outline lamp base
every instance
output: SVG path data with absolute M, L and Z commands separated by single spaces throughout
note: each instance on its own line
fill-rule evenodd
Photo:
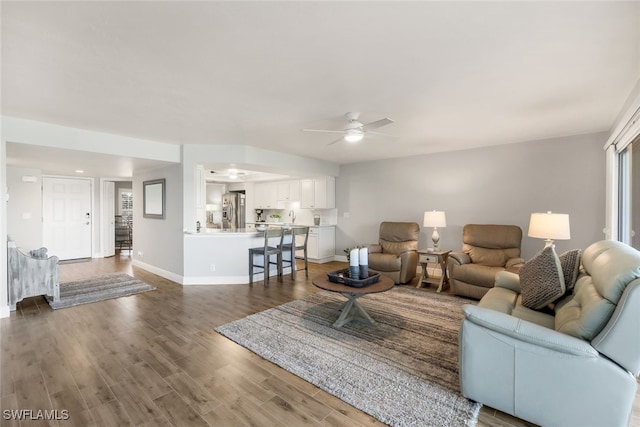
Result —
M 436 227 L 435 226 L 432 234 L 433 248 L 434 252 L 437 251 L 439 251 L 439 245 L 438 245 L 440 238 L 439 234 Z

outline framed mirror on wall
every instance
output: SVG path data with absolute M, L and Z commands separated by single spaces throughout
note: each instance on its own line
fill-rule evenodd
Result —
M 166 191 L 165 178 L 147 181 L 143 182 L 143 218 L 161 219 L 165 219 L 166 203 L 166 199 L 165 195 Z

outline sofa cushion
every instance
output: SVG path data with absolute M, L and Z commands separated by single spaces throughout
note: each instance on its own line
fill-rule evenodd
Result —
M 560 261 L 555 252 L 554 246 L 552 245 L 545 248 L 524 264 L 520 270 L 520 281 L 522 300 L 523 306 L 534 309 L 541 309 L 563 296 L 566 290 L 564 281 L 564 277 Z
M 473 285 L 491 288 L 495 285 L 495 275 L 500 271 L 505 270 L 501 267 L 481 265 L 470 263 L 472 264 L 464 264 L 455 267 L 455 280 L 468 283 L 472 283 Z
M 507 260 L 509 259 L 505 253 L 505 251 L 501 249 L 491 249 L 471 246 L 464 252 L 468 253 L 473 263 L 478 264 L 489 266 L 495 266 L 504 267 Z
M 576 282 L 573 294 L 565 298 L 556 305 L 555 328 L 557 331 L 590 341 L 602 330 L 614 311 L 616 306 L 611 302 L 600 294 L 594 284 L 592 277 L 586 274 L 581 274 Z
M 399 242 L 393 241 L 388 241 L 380 238 L 379 243 L 384 253 L 397 254 L 411 250 L 417 250 L 417 241 L 403 241 Z
M 575 249 L 566 252 L 560 255 L 559 258 L 562 269 L 567 293 L 571 292 L 573 289 L 579 273 L 581 257 L 581 249 Z
M 370 253 L 368 257 L 369 267 L 375 270 L 388 272 L 391 271 L 399 271 L 401 267 L 401 258 L 394 254 L 384 253 Z

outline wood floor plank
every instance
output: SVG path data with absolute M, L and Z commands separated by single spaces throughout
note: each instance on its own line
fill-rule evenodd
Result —
M 84 368 L 71 370 L 71 373 L 75 381 L 82 396 L 90 409 L 111 401 L 115 399 L 115 398 L 107 384 L 100 374 L 97 368 L 93 367 L 94 368 Z
M 61 421 L 60 424 L 66 426 L 75 426 L 79 427 L 96 425 L 80 392 L 75 386 L 67 388 L 57 392 L 51 396 L 53 407 L 61 411 L 63 410 L 68 411 L 68 420 Z
M 126 378 L 121 382 L 110 387 L 118 401 L 122 404 L 132 422 L 136 425 L 142 425 L 146 423 L 150 420 L 159 420 L 164 418 L 164 416 L 152 399 L 148 397 L 144 391 L 140 387 L 133 378 Z
M 91 409 L 91 413 L 96 425 L 100 427 L 104 426 L 107 427 L 118 426 L 125 427 L 134 425 L 130 419 L 123 405 L 118 400 L 113 400 L 99 405 Z
M 2 417 L 2 421 L 0 424 L 4 427 L 19 427 L 19 420 L 11 415 L 11 412 L 9 413 L 9 417 L 4 417 L 4 411 L 10 411 L 16 410 L 20 409 L 17 398 L 15 394 L 6 394 L 0 398 L 0 408 L 3 412 Z
M 172 425 L 179 427 L 206 427 L 209 425 L 200 416 L 195 409 L 190 406 L 175 392 L 171 390 L 171 392 L 154 400 L 154 401 Z
M 298 388 L 294 385 L 277 376 L 271 376 L 263 381 L 261 384 L 265 389 L 274 391 L 277 396 L 297 407 L 299 411 L 303 412 L 316 421 L 321 421 L 329 415 L 333 410 Z
M 210 411 L 221 403 L 210 393 L 185 373 L 177 373 L 164 378 L 174 390 L 192 407 L 201 415 Z
M 171 388 L 167 382 L 145 362 L 142 362 L 129 366 L 127 369 L 134 379 L 144 391 L 149 398 L 154 399 L 171 392 Z

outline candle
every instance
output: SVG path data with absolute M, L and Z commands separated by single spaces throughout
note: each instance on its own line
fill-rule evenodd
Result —
M 359 266 L 359 251 L 357 248 L 350 250 L 350 266 Z
M 359 265 L 368 265 L 368 248 L 361 248 L 359 251 Z

